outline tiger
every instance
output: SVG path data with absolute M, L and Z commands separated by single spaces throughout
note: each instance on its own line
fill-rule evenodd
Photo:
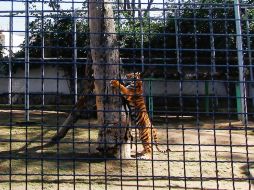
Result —
M 111 80 L 110 82 L 112 87 L 115 88 L 119 88 L 120 90 L 121 95 L 126 99 L 131 113 L 131 120 L 135 121 L 135 125 L 138 127 L 139 131 L 139 137 L 141 141 L 143 146 L 143 150 L 138 158 L 143 159 L 151 159 L 152 157 L 152 138 L 153 140 L 157 150 L 162 153 L 165 153 L 171 151 L 170 149 L 162 150 L 159 148 L 158 141 L 157 131 L 153 126 L 150 118 L 146 108 L 145 99 L 143 95 L 143 83 L 140 76 L 140 73 L 129 73 L 124 76 L 126 76 L 126 80 L 125 84 L 121 84 L 118 80 Z

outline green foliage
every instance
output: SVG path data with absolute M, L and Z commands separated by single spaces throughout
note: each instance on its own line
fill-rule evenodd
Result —
M 223 2 L 218 0 L 208 0 L 206 1 L 202 1 L 208 4 L 196 5 L 185 3 L 178 12 L 179 17 L 183 19 L 178 22 L 179 32 L 181 34 L 180 38 L 181 48 L 184 49 L 182 53 L 183 57 L 194 57 L 196 52 L 194 51 L 198 50 L 197 55 L 198 58 L 208 58 L 207 60 L 212 59 L 211 54 L 211 50 L 213 46 L 216 51 L 216 57 L 225 57 L 225 51 L 218 51 L 220 50 L 231 49 L 235 48 L 235 37 L 226 34 L 235 34 L 235 30 L 234 11 L 232 1 L 228 1 L 228 3 Z
M 141 55 L 141 48 L 142 46 L 145 59 L 145 63 L 151 63 L 176 64 L 177 60 L 177 54 L 180 53 L 182 63 L 187 64 L 194 64 L 194 62 L 200 64 L 210 64 L 211 60 L 218 64 L 226 64 L 226 57 L 236 57 L 236 42 L 234 12 L 234 5 L 232 0 L 225 1 L 217 0 L 200 0 L 200 3 L 193 4 L 193 0 L 188 0 L 181 4 L 173 4 L 172 1 L 168 0 L 167 6 L 164 13 L 162 11 L 160 16 L 155 17 L 147 11 L 143 11 L 139 13 L 130 10 L 138 10 L 137 6 L 132 9 L 124 10 L 115 13 L 116 28 L 118 35 L 120 50 L 120 56 L 123 58 L 131 58 L 140 59 Z M 31 32 L 30 39 L 30 57 L 42 58 L 42 36 L 44 36 L 45 46 L 45 57 L 52 58 L 58 57 L 69 58 L 73 58 L 73 35 L 74 21 L 71 13 L 59 11 L 58 14 L 52 13 L 45 15 L 42 22 L 42 15 L 38 14 L 34 15 L 37 18 L 30 23 L 29 28 Z M 83 20 L 87 16 L 87 12 L 78 12 L 77 19 L 77 43 L 78 57 L 86 57 L 87 51 L 89 44 L 89 30 L 87 20 Z M 253 9 L 248 9 L 242 16 L 244 22 L 242 23 L 243 34 L 247 34 L 247 30 L 252 34 L 254 31 L 254 13 Z M 51 8 L 57 10 L 61 8 L 55 1 L 49 1 Z M 16 54 L 16 57 L 24 57 L 24 43 L 22 50 Z M 247 39 L 244 35 L 244 48 L 247 48 Z M 248 29 L 245 23 L 246 20 L 250 20 Z M 87 3 L 84 1 L 84 8 L 86 11 Z M 253 1 L 244 1 L 251 4 Z M 252 41 L 251 48 L 254 48 Z M 231 65 L 237 62 L 230 62 Z
M 0 58 L 3 58 L 3 53 L 4 49 L 1 43 L 0 46 Z
M 4 53 L 4 46 L 3 48 L 2 44 L 0 44 L 0 74 L 6 74 L 8 71 L 8 66 L 4 61 L 3 55 Z
M 127 18 L 119 24 L 120 40 L 121 44 L 125 49 L 120 56 L 130 58 L 140 58 L 141 36 L 141 26 L 143 26 L 143 37 L 144 57 L 148 59 L 144 62 L 149 63 L 157 63 L 176 64 L 177 52 L 180 53 L 181 63 L 186 64 L 193 64 L 196 62 L 199 64 L 211 64 L 211 60 L 215 63 L 224 65 L 227 64 L 227 57 L 232 58 L 237 58 L 236 43 L 236 33 L 234 15 L 234 6 L 233 1 L 207 0 L 203 0 L 199 3 L 193 4 L 193 0 L 189 0 L 181 4 L 173 4 L 168 3 L 167 10 L 164 15 L 154 19 L 146 14 L 142 14 L 142 20 L 136 19 L 137 20 L 132 19 L 132 15 L 124 12 L 122 18 Z M 248 9 L 248 19 L 251 21 L 248 30 L 246 26 L 244 19 L 242 23 L 243 34 L 246 34 L 247 30 L 252 34 L 254 31 L 253 23 L 254 13 L 253 9 Z M 247 48 L 247 41 L 244 35 L 244 48 Z M 229 64 L 236 64 L 236 59 L 232 59 Z M 252 42 L 250 47 L 254 48 L 254 44 Z M 245 18 L 243 14 L 241 18 Z M 135 50 L 131 49 L 133 48 L 138 48 Z
M 37 18 L 29 23 L 30 38 L 29 41 L 29 53 L 31 58 L 38 58 L 42 57 L 43 43 L 43 39 L 44 41 L 45 58 L 56 58 L 54 57 L 62 58 L 72 58 L 74 50 L 74 20 L 70 12 L 61 12 L 57 13 L 49 13 L 48 15 L 44 15 L 44 19 L 41 14 L 36 13 L 34 16 Z M 89 43 L 88 28 L 87 22 L 82 19 L 87 12 L 77 12 L 76 19 L 77 51 L 78 57 L 86 57 L 86 49 L 83 47 L 87 47 Z M 25 51 L 25 45 L 23 42 L 21 51 L 16 53 L 15 57 L 24 57 Z

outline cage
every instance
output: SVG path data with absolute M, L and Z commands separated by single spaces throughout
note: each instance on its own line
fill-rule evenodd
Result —
M 153 0 L 123 1 L 93 0 L 87 1 L 75 0 L 0 0 L 0 136 L 0 189 L 78 189 L 107 189 L 111 190 L 122 189 L 252 189 L 254 171 L 253 108 L 254 102 L 253 65 L 254 9 L 252 0 L 222 0 Z

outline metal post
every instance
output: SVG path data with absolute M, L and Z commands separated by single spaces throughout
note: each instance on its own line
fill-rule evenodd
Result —
M 206 114 L 208 117 L 210 113 L 209 110 L 209 104 L 210 106 L 209 98 L 210 100 L 209 93 L 209 81 L 205 81 L 205 106 Z
M 249 28 L 250 27 L 249 24 L 248 13 L 247 9 L 245 9 L 246 19 L 246 24 L 247 38 L 247 42 L 248 54 L 249 62 L 250 78 L 253 83 L 254 79 L 253 73 L 252 62 L 251 43 Z M 253 90 L 254 84 L 252 83 L 250 83 L 250 91 L 253 93 L 251 93 L 253 96 L 254 92 L 254 88 Z M 252 106 L 254 106 L 254 97 L 252 97 Z
M 241 100 L 241 113 L 238 112 L 238 118 L 242 121 L 244 125 L 246 125 L 248 120 L 247 114 L 247 110 L 246 91 L 246 86 L 244 74 L 244 70 L 243 53 L 242 35 L 241 24 L 240 11 L 240 7 L 239 0 L 234 0 L 235 19 L 236 29 L 236 35 L 237 33 L 236 39 L 238 63 L 239 75 L 240 96 Z
M 45 106 L 45 80 L 44 82 L 45 74 L 45 42 L 44 25 L 44 4 L 42 1 L 42 6 L 41 21 L 42 25 L 41 23 L 41 40 L 42 38 L 41 45 L 41 53 L 42 61 L 41 76 L 42 90 L 41 88 L 42 92 L 42 105 Z
M 180 62 L 180 57 L 179 42 L 179 26 L 178 28 L 179 24 L 178 21 L 179 17 L 180 1 L 178 1 L 177 7 L 175 9 L 175 17 L 174 22 L 175 20 L 175 25 L 176 41 L 176 45 L 177 61 L 177 69 L 178 73 L 181 73 Z
M 138 12 L 139 12 L 140 27 L 141 37 L 141 58 L 142 72 L 144 72 L 144 33 L 143 28 L 142 13 L 141 6 L 140 7 L 140 8 Z M 141 5 L 141 2 L 139 0 L 139 4 Z
M 152 119 L 154 114 L 153 101 L 152 87 L 153 85 L 153 78 L 148 78 L 149 83 L 148 87 L 149 86 L 148 100 L 149 110 L 149 114 Z
M 26 121 L 29 121 L 30 117 L 29 119 L 29 3 L 27 0 L 25 3 L 25 113 Z
M 215 72 L 216 74 L 216 58 L 215 60 L 216 55 L 215 46 L 214 33 L 213 22 L 213 18 L 212 14 L 213 14 L 212 10 L 213 8 L 211 4 L 209 7 L 209 29 L 210 35 L 211 57 L 211 70 L 212 76 L 213 76 Z M 214 94 L 213 103 L 213 108 L 214 106 L 218 107 L 218 102 L 217 93 L 215 89 L 214 78 L 215 77 L 212 77 L 212 93 Z M 215 104 L 214 102 L 215 100 Z
M 182 1 L 178 0 L 177 6 L 175 10 L 175 26 L 176 40 L 176 44 L 177 62 L 177 69 L 179 76 L 180 74 L 179 89 L 179 99 L 181 110 L 182 113 L 183 103 L 182 93 L 183 87 L 182 72 L 181 61 L 182 63 L 181 56 L 181 50 L 180 52 L 181 45 L 180 32 L 180 25 L 179 20 L 180 14 L 181 2 Z
M 8 102 L 10 106 L 12 103 L 12 63 L 13 47 L 13 12 L 11 12 L 10 11 L 9 26 L 9 61 L 8 59 L 9 65 L 9 78 L 8 91 L 9 95 L 8 97 L 9 101 Z M 12 3 L 12 11 L 13 11 L 13 1 Z
M 77 18 L 76 10 L 73 11 L 74 26 L 73 33 L 74 31 L 73 38 L 73 54 L 74 70 L 74 83 L 75 99 L 75 103 L 77 103 L 78 99 L 78 84 L 77 77 L 78 79 L 77 72 L 77 28 L 76 23 L 77 25 L 77 21 L 76 16 Z M 73 8 L 74 10 L 74 5 Z
M 213 75 L 216 71 L 216 67 L 215 60 L 216 55 L 214 41 L 214 35 L 213 35 L 214 33 L 212 19 L 213 19 L 212 16 L 212 5 L 210 5 L 209 10 L 209 22 L 210 36 L 211 52 L 211 59 L 212 73 Z

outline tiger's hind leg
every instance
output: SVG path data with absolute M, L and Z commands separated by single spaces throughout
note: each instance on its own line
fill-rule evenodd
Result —
M 151 132 L 151 128 L 143 128 L 145 129 L 140 129 L 139 131 L 139 135 L 140 139 L 142 142 L 143 147 L 143 151 L 142 152 L 137 154 L 137 159 L 152 159 L 152 143 Z

